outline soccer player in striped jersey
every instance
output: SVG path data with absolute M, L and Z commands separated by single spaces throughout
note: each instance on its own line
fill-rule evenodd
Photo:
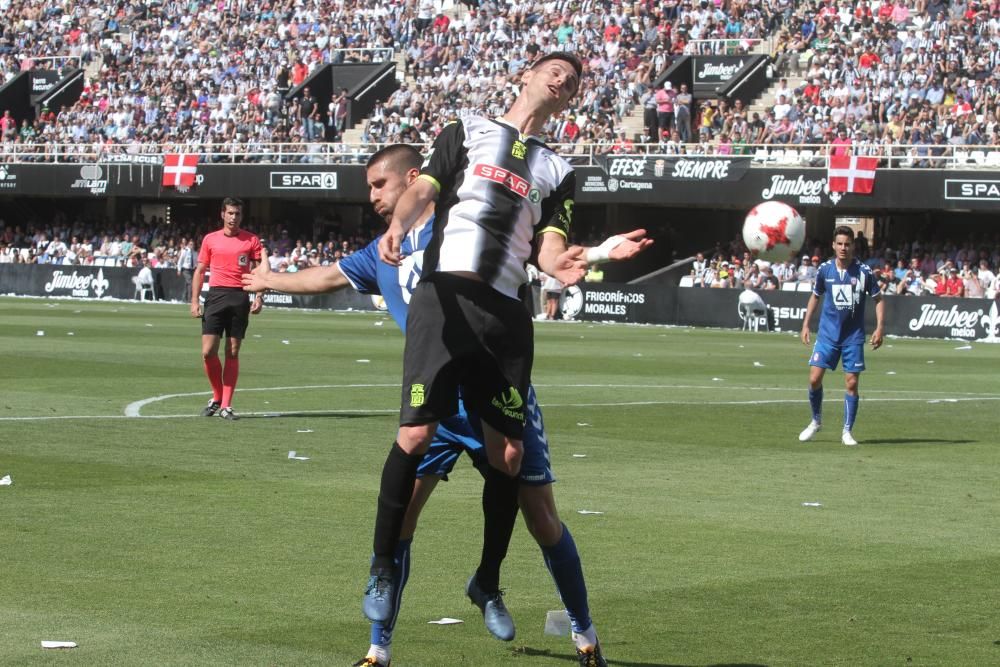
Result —
M 834 370 L 842 358 L 846 387 L 844 410 L 844 421 L 841 440 L 844 445 L 853 446 L 859 444 L 852 435 L 859 404 L 859 375 L 865 368 L 864 350 L 865 338 L 865 305 L 869 297 L 875 302 L 876 326 L 870 340 L 873 350 L 878 349 L 883 343 L 884 304 L 880 287 L 871 269 L 854 257 L 854 234 L 852 228 L 841 226 L 834 230 L 833 248 L 835 257 L 820 266 L 816 275 L 813 292 L 809 300 L 800 336 L 803 344 L 810 344 L 809 322 L 822 299 L 822 309 L 817 337 L 810 359 L 809 400 L 812 411 L 812 420 L 799 436 L 799 440 L 804 442 L 812 439 L 822 426 L 823 379 L 826 369 Z
M 524 434 L 524 461 L 519 474 L 518 501 L 530 531 L 538 543 L 569 614 L 582 665 L 604 665 L 593 623 L 590 618 L 587 592 L 579 556 L 568 528 L 560 521 L 551 487 L 554 482 L 541 413 L 533 390 L 529 389 L 527 401 L 528 421 Z M 336 264 L 291 274 L 270 273 L 265 262 L 243 281 L 248 292 L 271 289 L 300 294 L 328 292 L 351 286 L 363 293 L 381 294 L 393 319 L 405 332 L 409 300 L 422 272 L 425 251 L 433 231 L 433 206 L 429 206 L 404 240 L 401 250 L 404 259 L 398 267 L 378 261 L 377 240 Z M 487 465 L 481 430 L 460 401 L 458 414 L 444 419 L 419 467 L 413 494 L 410 499 L 395 556 L 394 613 L 389 621 L 372 623 L 370 650 L 357 665 L 367 667 L 387 667 L 391 658 L 391 643 L 403 591 L 410 572 L 410 549 L 420 512 L 439 481 L 445 479 L 464 450 L 482 473 Z M 518 506 L 513 506 L 506 512 L 485 515 L 483 554 L 478 570 L 467 586 L 467 594 L 483 613 L 489 632 L 499 639 L 513 640 L 514 625 L 499 593 L 499 571 L 513 528 Z M 372 204 L 379 215 L 391 219 L 397 200 L 418 175 L 421 157 L 411 146 L 395 145 L 373 155 L 366 170 Z M 608 259 L 628 259 L 650 245 L 642 229 L 609 240 Z M 483 592 L 480 581 L 497 581 L 496 588 Z

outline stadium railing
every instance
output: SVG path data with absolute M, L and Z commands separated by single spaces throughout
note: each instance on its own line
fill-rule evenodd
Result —
M 766 41 L 760 38 L 741 38 L 712 39 L 704 39 L 692 40 L 686 43 L 684 49 L 684 55 L 742 55 L 751 53 L 755 46 Z
M 364 164 L 371 155 L 389 143 L 327 143 L 319 142 L 267 143 L 250 141 L 239 144 L 230 143 L 189 145 L 177 144 L 94 145 L 90 144 L 7 144 L 0 158 L 0 164 L 76 164 L 113 163 L 160 164 L 165 154 L 198 155 L 201 164 Z M 743 144 L 732 147 L 732 152 L 719 152 L 719 146 L 711 144 L 641 144 L 551 143 L 549 147 L 576 166 L 600 166 L 607 157 L 655 157 L 701 159 L 749 158 L 752 167 L 827 168 L 828 156 L 838 147 L 828 144 Z M 1000 169 L 1000 145 L 976 146 L 872 144 L 854 146 L 850 155 L 879 158 L 879 169 Z M 428 144 L 415 144 L 424 151 L 430 148 Z

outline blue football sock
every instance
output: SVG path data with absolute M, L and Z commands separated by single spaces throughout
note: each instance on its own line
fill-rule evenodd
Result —
M 391 619 L 386 623 L 371 623 L 371 644 L 381 646 L 387 646 L 391 644 L 394 627 L 400 611 L 402 594 L 408 579 L 410 568 L 410 557 L 412 541 L 413 538 L 399 541 L 394 557 L 395 563 L 393 582 L 395 599 L 394 604 L 394 613 Z
M 845 394 L 844 425 L 844 430 L 852 430 L 857 414 L 859 406 L 859 395 Z
M 812 419 L 817 423 L 821 423 L 821 419 L 823 396 L 823 387 L 821 386 L 817 389 L 810 388 L 808 393 L 810 405 L 812 410 Z
M 552 576 L 571 621 L 573 631 L 579 633 L 588 629 L 592 623 L 589 612 L 587 591 L 580 558 L 574 541 L 568 528 L 563 523 L 561 540 L 551 547 L 541 547 L 545 563 Z

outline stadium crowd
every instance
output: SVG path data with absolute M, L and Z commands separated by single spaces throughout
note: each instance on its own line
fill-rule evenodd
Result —
M 18 145 L 40 144 L 38 160 L 55 144 L 71 144 L 83 153 L 145 151 L 160 143 L 195 151 L 213 143 L 216 153 L 257 154 L 267 143 L 286 143 L 306 155 L 310 144 L 338 141 L 342 135 L 346 105 L 340 94 L 324 105 L 308 94 L 289 100 L 284 95 L 323 63 L 376 61 L 401 52 L 407 79 L 361 124 L 365 142 L 429 142 L 449 119 L 504 109 L 518 90 L 517 74 L 537 57 L 553 50 L 574 50 L 587 65 L 575 105 L 545 127 L 548 140 L 563 144 L 595 144 L 603 151 L 629 151 L 644 143 L 659 152 L 742 153 L 746 144 L 835 144 L 858 153 L 880 153 L 889 145 L 915 145 L 916 167 L 956 145 L 999 144 L 1000 1 L 888 0 L 878 3 L 825 0 L 670 0 L 627 3 L 619 1 L 469 2 L 467 8 L 443 7 L 440 0 L 320 0 L 224 3 L 126 0 L 115 5 L 4 0 L 5 27 L 0 30 L 0 78 L 6 81 L 23 69 L 81 63 L 90 75 L 78 103 L 59 109 L 44 109 L 33 123 L 0 112 L 0 128 L 7 155 Z M 747 109 L 748 100 L 695 100 L 688 91 L 652 87 L 656 78 L 679 53 L 745 53 L 761 40 L 771 48 L 779 72 L 804 83 L 792 87 L 785 78 L 776 85 L 774 103 L 764 113 Z M 623 135 L 622 120 L 636 104 L 644 110 L 644 135 Z
M 516 90 L 516 77 L 527 62 L 555 48 L 576 51 L 588 64 L 574 113 L 579 119 L 579 135 L 572 127 L 551 139 L 598 141 L 610 136 L 623 115 L 647 91 L 653 75 L 666 67 L 672 54 L 685 52 L 693 39 L 764 37 L 764 13 L 754 8 L 740 21 L 741 11 L 710 5 L 672 2 L 634 6 L 620 2 L 470 3 L 470 9 L 445 15 L 438 1 L 384 2 L 369 0 L 213 4 L 123 2 L 110 9 L 92 1 L 71 7 L 54 3 L 46 8 L 25 0 L 8 0 L 5 14 L 13 19 L 0 38 L 0 74 L 6 81 L 23 68 L 59 66 L 61 55 L 97 69 L 76 105 L 43 111 L 34 123 L 6 118 L 1 125 L 4 141 L 13 144 L 73 143 L 92 154 L 122 146 L 141 151 L 144 144 L 167 143 L 193 148 L 216 143 L 220 153 L 233 151 L 232 144 L 296 143 L 338 139 L 343 127 L 339 97 L 323 108 L 308 95 L 290 101 L 283 95 L 323 63 L 381 60 L 394 51 L 403 52 L 409 81 L 363 124 L 368 142 L 429 141 L 448 118 L 502 109 Z M 741 51 L 751 43 L 743 39 L 729 50 Z
M 779 71 L 800 74 L 804 83 L 793 88 L 782 78 L 774 90 L 775 102 L 764 118 L 750 119 L 750 143 L 833 144 L 833 150 L 863 155 L 889 155 L 893 145 L 911 145 L 912 167 L 942 166 L 933 158 L 944 156 L 961 146 L 1000 145 L 1000 3 L 971 0 L 884 0 L 880 3 L 825 0 L 817 4 L 809 3 L 777 31 L 774 50 Z
M 899 242 L 897 248 L 872 246 L 863 234 L 859 233 L 855 241 L 855 256 L 871 268 L 877 278 L 884 293 L 900 295 L 933 295 L 953 297 L 996 298 L 1000 293 L 1000 234 L 967 239 L 963 241 L 914 239 Z M 719 246 L 710 254 L 698 253 L 695 258 L 687 284 L 694 287 L 717 288 L 744 288 L 758 290 L 797 289 L 801 286 L 811 286 L 820 265 L 830 254 L 819 244 L 806 244 L 812 250 L 802 255 L 800 260 L 792 258 L 784 262 L 769 263 L 753 259 L 740 239 L 736 239 L 726 248 Z
M 58 216 L 51 224 L 33 227 L 0 224 L 0 263 L 23 263 L 136 267 L 148 259 L 151 268 L 180 269 L 182 251 L 191 241 L 196 252 L 202 236 L 218 227 L 216 219 L 207 219 L 195 222 L 166 224 L 164 220 L 154 217 L 147 222 L 140 215 L 133 223 L 112 229 L 110 224 L 102 225 L 69 220 L 64 216 Z M 339 233 L 336 221 L 329 225 L 320 224 L 316 229 L 334 229 L 323 234 L 318 232 L 308 235 L 291 233 L 284 224 L 260 224 L 251 220 L 246 225 L 259 233 L 270 254 L 270 259 L 275 270 L 295 270 L 332 263 L 366 245 L 374 237 L 364 229 L 358 234 Z

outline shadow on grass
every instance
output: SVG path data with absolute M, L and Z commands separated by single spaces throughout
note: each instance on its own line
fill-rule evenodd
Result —
M 881 445 L 904 444 L 926 444 L 930 445 L 939 444 L 947 444 L 952 445 L 976 443 L 978 441 L 966 439 L 962 440 L 952 439 L 903 438 L 887 438 L 885 439 L 879 439 L 865 440 L 861 445 Z
M 530 647 L 525 646 L 512 649 L 514 656 L 544 657 L 560 659 L 577 664 L 578 660 L 576 655 L 556 653 L 549 650 L 534 649 Z M 692 665 L 683 665 L 672 663 L 650 662 L 639 662 L 608 659 L 609 666 L 622 667 L 699 667 Z M 703 667 L 766 667 L 768 666 L 755 663 L 714 663 Z
M 276 412 L 245 414 L 238 414 L 239 420 L 260 419 L 309 418 L 365 419 L 372 418 L 382 418 L 386 417 L 388 413 L 384 412 L 346 412 L 330 411 L 326 412 L 322 411 L 288 411 L 286 412 Z

